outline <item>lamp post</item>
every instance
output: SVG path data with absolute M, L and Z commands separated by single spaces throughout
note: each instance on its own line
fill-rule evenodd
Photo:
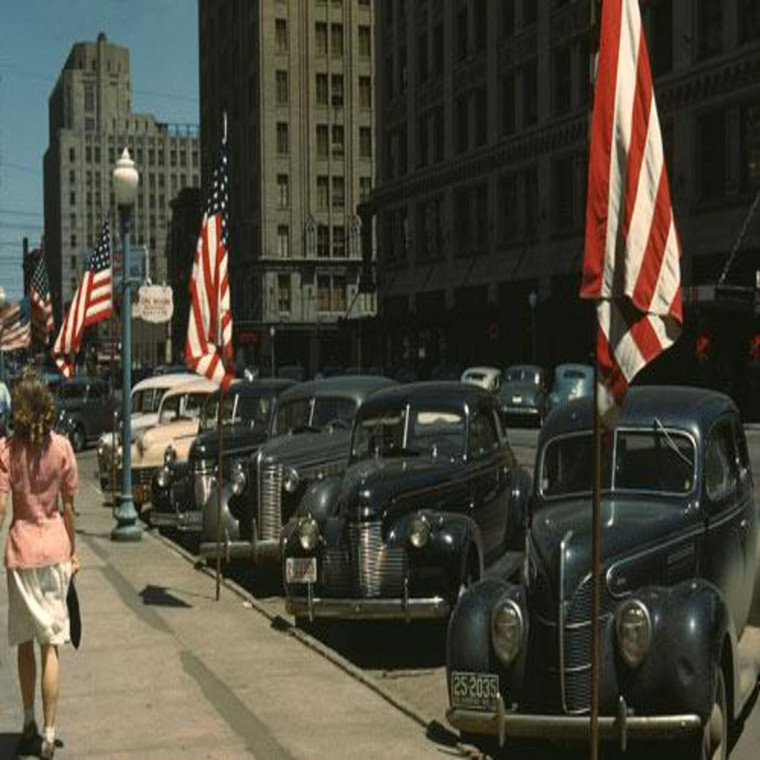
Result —
M 123 439 L 122 484 L 119 504 L 114 513 L 117 524 L 111 533 L 111 539 L 117 541 L 135 541 L 141 539 L 141 528 L 137 523 L 138 515 L 133 502 L 131 469 L 131 299 L 129 221 L 132 206 L 136 197 L 139 175 L 126 147 L 112 172 L 115 198 L 119 213 L 120 231 L 122 246 L 122 363 L 123 367 L 122 400 Z
M 276 373 L 275 372 L 275 341 L 276 329 L 274 325 L 270 325 L 269 329 L 269 333 L 271 342 L 271 377 L 274 378 Z
M 535 315 L 535 310 L 537 305 L 538 297 L 537 293 L 533 290 L 529 294 L 528 298 L 531 315 L 531 335 L 532 357 L 532 363 L 536 364 L 536 338 Z

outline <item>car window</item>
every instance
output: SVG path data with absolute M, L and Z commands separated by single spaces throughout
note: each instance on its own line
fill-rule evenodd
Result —
M 317 397 L 314 401 L 312 416 L 310 423 L 312 426 L 320 428 L 332 423 L 341 422 L 350 427 L 356 412 L 357 406 L 357 402 L 352 399 L 337 397 Z
M 275 418 L 273 432 L 277 434 L 283 434 L 295 429 L 301 428 L 309 423 L 311 411 L 311 398 L 301 398 L 282 404 L 278 405 Z
M 195 419 L 199 418 L 204 404 L 209 394 L 189 393 L 184 396 L 184 403 L 180 406 L 181 414 L 183 418 Z
M 254 423 L 260 425 L 266 425 L 269 419 L 272 403 L 272 397 L 264 396 L 241 395 L 239 397 L 238 404 L 235 411 L 235 421 L 241 421 L 245 423 Z
M 165 424 L 175 418 L 178 414 L 181 395 L 177 394 L 165 398 L 161 406 L 159 417 L 159 424 Z
M 735 494 L 737 486 L 737 457 L 734 445 L 734 441 L 730 425 L 726 423 L 721 423 L 709 435 L 705 451 L 705 486 L 708 498 L 714 502 L 721 502 Z
M 358 421 L 354 431 L 351 456 L 354 461 L 383 456 L 392 456 L 403 451 L 406 417 L 406 408 L 392 410 L 384 410 Z
M 494 425 L 493 417 L 489 414 L 480 412 L 475 414 L 470 423 L 468 443 L 468 447 L 469 455 L 474 458 L 484 457 L 495 450 L 499 447 L 499 440 L 497 431 Z
M 674 431 L 622 431 L 618 433 L 615 451 L 615 490 L 654 491 L 683 494 L 691 491 L 695 481 L 695 460 L 694 445 L 689 437 Z
M 410 420 L 407 448 L 414 451 L 448 459 L 462 457 L 465 451 L 465 419 L 463 415 L 455 412 L 432 410 L 420 410 L 414 412 Z

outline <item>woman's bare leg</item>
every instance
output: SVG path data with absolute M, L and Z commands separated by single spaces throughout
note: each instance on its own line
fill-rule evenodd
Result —
M 41 681 L 44 724 L 45 728 L 54 727 L 55 723 L 57 704 L 59 693 L 59 675 L 58 646 L 50 644 L 41 645 L 42 675 Z
M 23 704 L 25 712 L 34 708 L 35 694 L 36 670 L 36 663 L 34 649 L 34 642 L 30 640 L 19 645 L 17 653 L 18 672 Z

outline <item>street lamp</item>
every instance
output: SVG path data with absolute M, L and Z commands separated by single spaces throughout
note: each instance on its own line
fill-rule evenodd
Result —
M 129 222 L 132 206 L 136 197 L 139 175 L 126 147 L 112 172 L 115 198 L 119 213 L 120 235 L 122 246 L 122 362 L 123 366 L 122 399 L 123 440 L 122 481 L 121 493 L 118 507 L 113 510 L 117 525 L 111 532 L 111 539 L 117 541 L 135 541 L 141 539 L 141 527 L 137 524 L 138 514 L 133 503 L 131 469 L 131 299 Z
M 275 376 L 275 341 L 276 329 L 274 325 L 270 325 L 269 329 L 269 333 L 271 341 L 271 377 L 274 378 Z
M 535 315 L 535 311 L 538 300 L 538 295 L 533 289 L 529 294 L 528 298 L 531 314 L 531 333 L 532 355 L 532 363 L 536 364 L 536 338 Z

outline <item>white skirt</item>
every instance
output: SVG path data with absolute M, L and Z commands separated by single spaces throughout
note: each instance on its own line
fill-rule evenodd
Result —
M 8 643 L 13 646 L 35 639 L 41 644 L 61 645 L 70 640 L 69 616 L 66 601 L 71 575 L 71 563 L 67 561 L 55 565 L 25 569 L 7 569 L 8 601 Z

